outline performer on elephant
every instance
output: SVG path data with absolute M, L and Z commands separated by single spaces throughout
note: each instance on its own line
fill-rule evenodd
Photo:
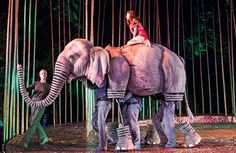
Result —
M 28 130 L 26 132 L 23 138 L 23 146 L 26 148 L 28 148 L 28 144 L 30 141 L 34 133 L 37 131 L 39 138 L 40 144 L 43 145 L 47 143 L 48 141 L 48 137 L 43 127 L 41 126 L 40 121 L 44 114 L 46 108 L 44 107 L 41 108 L 31 107 L 31 112 L 29 122 L 30 122 L 30 126 Z M 46 82 L 47 75 L 47 71 L 43 69 L 41 69 L 39 73 L 40 81 L 36 81 L 26 88 L 27 92 L 34 90 L 32 97 L 32 100 L 35 101 L 44 99 L 48 94 L 50 89 L 50 85 Z
M 147 45 L 147 46 L 151 46 L 148 36 L 145 30 L 140 22 L 139 16 L 138 18 L 133 10 L 129 10 L 128 12 L 127 10 L 126 17 L 126 22 L 129 27 L 130 31 L 133 35 L 133 38 L 127 42 L 127 45 L 130 45 L 139 43 L 143 43 Z

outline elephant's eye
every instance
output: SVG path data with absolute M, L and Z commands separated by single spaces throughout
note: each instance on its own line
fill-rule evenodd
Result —
M 79 54 L 74 54 L 69 56 L 70 59 L 74 59 L 79 57 Z

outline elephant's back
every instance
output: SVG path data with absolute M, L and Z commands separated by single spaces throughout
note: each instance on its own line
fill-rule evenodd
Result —
M 163 85 L 164 81 L 162 68 L 161 64 L 162 60 L 162 51 L 158 48 L 154 46 L 155 47 L 149 47 L 145 45 L 135 45 L 137 46 L 130 47 L 128 52 L 123 53 L 123 57 L 124 55 L 128 61 L 130 65 L 131 70 L 130 79 L 128 86 L 128 89 L 132 91 L 135 94 L 143 96 L 162 92 L 163 89 Z

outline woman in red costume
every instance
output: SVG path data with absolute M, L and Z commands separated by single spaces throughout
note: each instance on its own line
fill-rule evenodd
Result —
M 133 35 L 133 38 L 127 42 L 127 45 L 130 45 L 139 43 L 143 43 L 147 45 L 147 46 L 151 46 L 150 43 L 148 36 L 145 30 L 140 22 L 139 18 L 138 18 L 133 10 L 129 10 L 128 12 L 127 10 L 126 19 L 127 25 L 129 26 L 130 30 Z

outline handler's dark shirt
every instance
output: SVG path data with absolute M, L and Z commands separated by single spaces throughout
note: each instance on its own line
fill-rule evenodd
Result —
M 26 88 L 27 92 L 28 92 L 34 89 L 34 91 L 32 97 L 33 100 L 41 100 L 45 98 L 48 94 L 50 89 L 50 85 L 47 83 L 42 83 L 39 81 L 35 81 L 35 82 L 30 85 L 30 86 Z

